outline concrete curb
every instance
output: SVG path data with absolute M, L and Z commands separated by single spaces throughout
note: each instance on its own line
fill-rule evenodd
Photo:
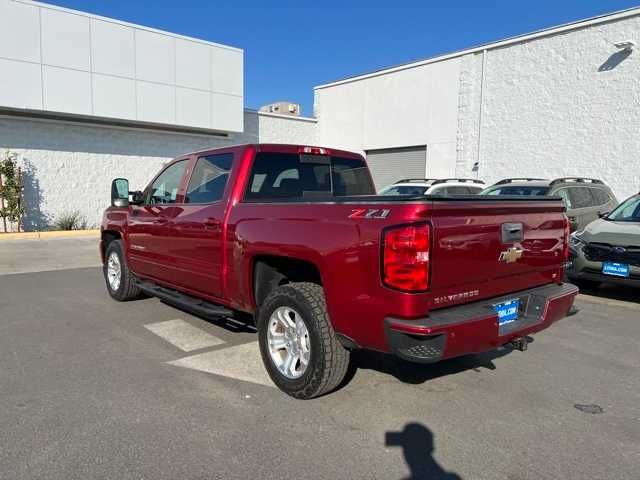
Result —
M 81 230 L 59 231 L 26 232 L 14 233 L 0 233 L 0 241 L 5 240 L 43 239 L 56 238 L 81 237 L 98 237 L 100 234 L 100 230 L 97 229 L 93 230 Z

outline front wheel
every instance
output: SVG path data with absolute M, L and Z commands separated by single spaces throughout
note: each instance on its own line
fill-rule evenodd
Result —
M 105 252 L 105 263 L 103 267 L 103 271 L 106 283 L 107 289 L 111 297 L 118 301 L 125 301 L 141 297 L 141 289 L 135 284 L 135 279 L 127 264 L 123 251 L 122 242 L 119 240 L 115 240 L 109 243 Z
M 310 283 L 301 282 L 281 286 L 270 293 L 260 308 L 258 319 L 259 344 L 264 365 L 273 382 L 284 392 L 298 399 L 310 399 L 331 391 L 336 388 L 345 377 L 349 362 L 349 353 L 338 341 L 328 315 L 322 286 Z

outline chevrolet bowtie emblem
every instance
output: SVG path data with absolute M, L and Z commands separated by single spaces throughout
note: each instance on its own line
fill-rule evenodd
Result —
M 501 262 L 509 263 L 513 263 L 517 261 L 521 258 L 523 254 L 523 250 L 515 247 L 510 248 L 501 252 L 499 258 Z

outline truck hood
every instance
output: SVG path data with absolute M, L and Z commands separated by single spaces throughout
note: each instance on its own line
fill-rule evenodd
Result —
M 618 222 L 601 219 L 598 219 L 588 225 L 583 232 L 579 233 L 579 238 L 583 241 L 589 243 L 601 243 L 605 244 L 640 247 L 640 223 L 630 222 Z

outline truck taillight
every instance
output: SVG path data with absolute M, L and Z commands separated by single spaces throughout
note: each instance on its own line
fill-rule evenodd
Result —
M 393 227 L 384 230 L 382 252 L 383 283 L 389 287 L 408 292 L 423 291 L 429 289 L 430 276 L 429 272 L 430 256 L 430 226 L 426 224 L 418 224 Z

